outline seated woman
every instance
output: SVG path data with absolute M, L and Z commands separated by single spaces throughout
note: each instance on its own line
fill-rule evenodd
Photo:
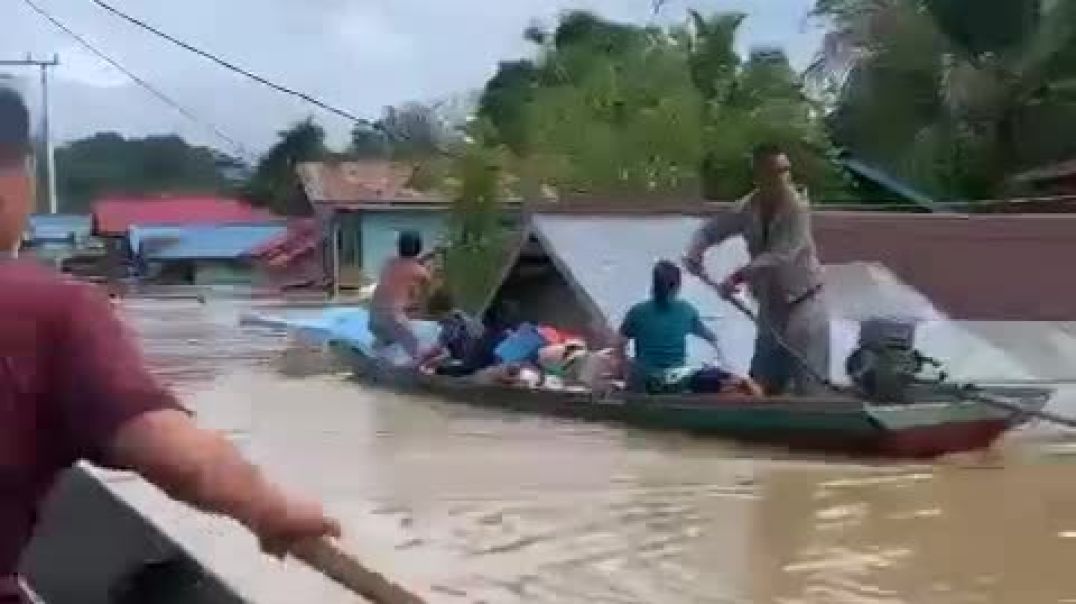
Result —
M 691 304 L 678 298 L 682 281 L 681 270 L 676 264 L 662 260 L 654 266 L 651 299 L 637 304 L 629 310 L 620 328 L 620 340 L 617 350 L 618 356 L 627 367 L 627 383 L 629 390 L 656 394 L 682 392 L 723 392 L 729 389 L 741 389 L 749 384 L 719 369 L 706 369 L 698 371 L 687 368 L 687 336 L 694 335 L 708 342 L 721 357 L 717 337 L 702 321 L 697 309 Z M 627 362 L 626 349 L 628 342 L 634 342 L 635 358 L 631 363 Z

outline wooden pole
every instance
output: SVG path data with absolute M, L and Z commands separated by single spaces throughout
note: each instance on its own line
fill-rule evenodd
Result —
M 389 580 L 382 575 L 369 569 L 353 556 L 344 550 L 334 541 L 326 538 L 301 544 L 293 549 L 292 555 L 317 571 L 351 591 L 375 604 L 425 604 L 425 600 Z

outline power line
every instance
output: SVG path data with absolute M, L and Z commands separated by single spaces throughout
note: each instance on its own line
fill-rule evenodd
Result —
M 207 122 L 136 74 L 132 72 L 117 61 L 97 48 L 83 37 L 69 28 L 52 15 L 46 11 L 32 0 L 23 0 L 26 5 L 49 22 L 95 55 L 121 72 L 141 87 L 179 112 L 193 122 L 202 126 L 224 141 L 230 144 L 235 150 L 249 159 L 254 158 L 243 145 L 212 124 Z
M 102 0 L 90 0 L 100 7 L 114 15 L 171 43 L 211 61 L 218 65 L 280 92 L 299 98 L 318 107 L 354 122 L 367 122 L 368 120 L 359 117 L 345 110 L 336 107 L 309 95 L 273 82 L 262 76 L 253 73 L 213 54 L 193 46 L 174 37 L 148 24 L 117 9 Z

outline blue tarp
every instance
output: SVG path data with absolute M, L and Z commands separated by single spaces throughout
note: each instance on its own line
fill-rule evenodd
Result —
M 278 224 L 259 225 L 210 225 L 188 226 L 131 226 L 128 236 L 131 249 L 139 256 L 147 260 L 229 260 L 242 258 L 253 250 L 286 232 L 286 226 Z
M 240 323 L 244 325 L 282 329 L 292 332 L 304 341 L 316 344 L 322 344 L 333 341 L 347 344 L 371 356 L 380 355 L 393 362 L 399 363 L 408 360 L 406 355 L 397 345 L 378 353 L 374 351 L 374 338 L 368 328 L 369 315 L 365 308 L 346 307 L 311 311 L 286 311 L 278 315 L 248 314 L 242 317 Z M 411 327 L 419 339 L 421 346 L 427 347 L 435 343 L 439 330 L 438 323 L 430 321 L 411 321 Z

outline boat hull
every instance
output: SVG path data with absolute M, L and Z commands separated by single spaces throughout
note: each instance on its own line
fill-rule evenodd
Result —
M 931 458 L 950 453 L 988 448 L 1008 428 L 1027 419 L 1012 413 L 972 402 L 950 399 L 910 405 L 877 405 L 839 394 L 818 398 L 759 398 L 706 395 L 671 395 L 653 396 L 618 393 L 615 397 L 599 398 L 585 391 L 556 391 L 478 384 L 466 379 L 427 375 L 393 366 L 370 357 L 346 344 L 334 343 L 329 347 L 361 381 L 397 390 L 430 394 L 452 402 L 569 419 L 620 423 L 648 429 L 672 430 L 798 449 L 897 458 Z M 1032 412 L 1044 406 L 1052 391 L 1032 388 L 999 388 L 1007 398 L 1021 400 L 1024 408 Z

